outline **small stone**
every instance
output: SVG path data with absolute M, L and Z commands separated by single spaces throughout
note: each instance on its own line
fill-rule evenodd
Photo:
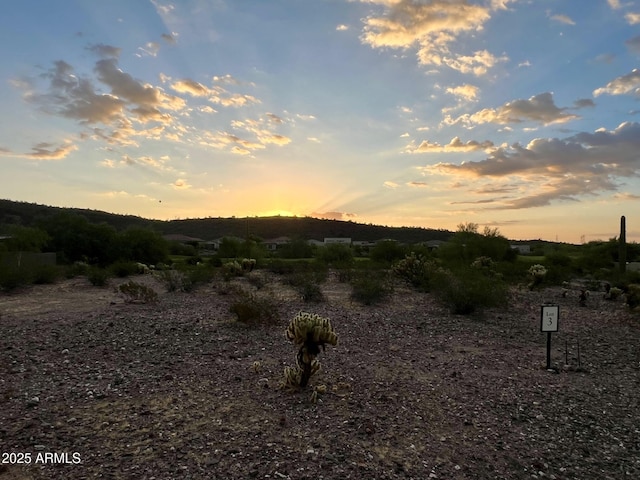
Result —
M 33 407 L 37 406 L 40 402 L 40 400 L 38 396 L 35 396 L 31 398 L 26 402 L 27 407 Z
M 61 353 L 64 355 L 68 354 L 69 352 L 69 350 L 65 348 L 66 349 L 63 349 Z

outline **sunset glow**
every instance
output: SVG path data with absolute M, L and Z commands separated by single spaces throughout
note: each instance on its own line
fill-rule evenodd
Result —
M 506 0 L 417 0 L 217 1 L 183 0 L 46 2 L 28 0 L 4 4 L 0 28 L 5 33 L 0 70 L 0 158 L 3 182 L 0 198 L 59 206 L 88 208 L 158 219 L 245 216 L 312 216 L 394 226 L 419 226 L 454 230 L 462 221 L 491 226 L 513 239 L 541 238 L 575 243 L 617 236 L 620 215 L 627 215 L 627 240 L 640 242 L 640 64 L 640 1 L 596 0 L 577 2 Z

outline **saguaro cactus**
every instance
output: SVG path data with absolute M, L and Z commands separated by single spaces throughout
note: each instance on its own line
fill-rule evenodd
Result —
M 322 346 L 323 352 L 326 344 L 337 345 L 337 337 L 329 320 L 318 315 L 305 312 L 299 312 L 290 323 L 285 333 L 287 338 L 300 348 L 296 358 L 296 368 L 286 367 L 284 371 L 285 384 L 291 387 L 306 387 L 311 376 L 320 369 L 320 365 L 316 358 Z
M 626 242 L 626 221 L 625 216 L 621 216 L 620 225 L 619 248 L 619 265 L 621 274 L 626 272 L 627 249 Z

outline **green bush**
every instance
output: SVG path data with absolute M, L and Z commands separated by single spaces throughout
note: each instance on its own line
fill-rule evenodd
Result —
M 90 267 L 87 263 L 83 262 L 74 262 L 74 263 L 66 267 L 65 274 L 66 278 L 74 278 L 78 276 L 84 275 L 88 275 L 89 271 L 90 271 Z
M 159 270 L 158 277 L 164 284 L 168 292 L 182 291 L 185 280 L 185 276 L 180 272 L 176 270 L 172 269 L 167 269 L 165 270 Z
M 138 273 L 138 266 L 137 262 L 127 261 L 119 261 L 112 264 L 109 268 L 110 273 L 115 277 L 124 278 Z
M 387 275 L 384 272 L 362 271 L 357 273 L 351 281 L 352 291 L 351 298 L 365 305 L 371 305 L 379 303 L 387 298 L 393 291 L 393 286 L 389 283 Z
M 498 277 L 488 276 L 479 269 L 469 267 L 456 269 L 455 271 L 443 270 L 437 273 L 433 291 L 441 301 L 450 308 L 452 313 L 468 315 L 480 311 L 486 307 L 502 306 L 507 302 L 508 290 L 507 285 Z
M 630 309 L 634 310 L 640 307 L 640 284 L 629 284 L 625 293 L 626 295 L 626 303 Z
M 276 324 L 279 320 L 279 316 L 275 302 L 269 297 L 263 296 L 259 296 L 255 294 L 244 291 L 236 292 L 236 300 L 230 305 L 230 311 L 236 315 L 239 322 L 250 325 L 269 324 Z
M 184 271 L 186 279 L 183 283 L 183 291 L 191 291 L 201 285 L 205 285 L 211 282 L 216 277 L 216 272 L 214 268 L 205 264 L 201 264 L 194 267 L 188 268 Z
M 0 269 L 0 288 L 5 291 L 11 291 L 31 283 L 31 275 L 24 269 L 16 267 L 4 267 Z
M 416 289 L 427 292 L 430 290 L 430 284 L 433 274 L 437 268 L 436 263 L 412 251 L 409 255 L 395 263 L 392 267 L 392 272 L 407 282 Z
M 105 286 L 108 281 L 109 275 L 107 270 L 103 268 L 94 266 L 90 268 L 87 275 L 88 279 L 93 286 Z
M 147 303 L 156 302 L 158 298 L 157 293 L 152 288 L 133 281 L 129 281 L 119 286 L 118 290 L 124 297 L 126 303 Z
M 33 271 L 32 282 L 35 284 L 51 284 L 55 283 L 60 276 L 61 271 L 59 267 L 55 265 L 39 265 L 34 267 Z

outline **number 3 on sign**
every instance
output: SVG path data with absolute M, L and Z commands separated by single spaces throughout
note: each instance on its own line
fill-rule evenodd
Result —
M 559 305 L 543 305 L 541 311 L 541 331 L 546 332 L 554 332 L 558 331 L 559 309 Z

